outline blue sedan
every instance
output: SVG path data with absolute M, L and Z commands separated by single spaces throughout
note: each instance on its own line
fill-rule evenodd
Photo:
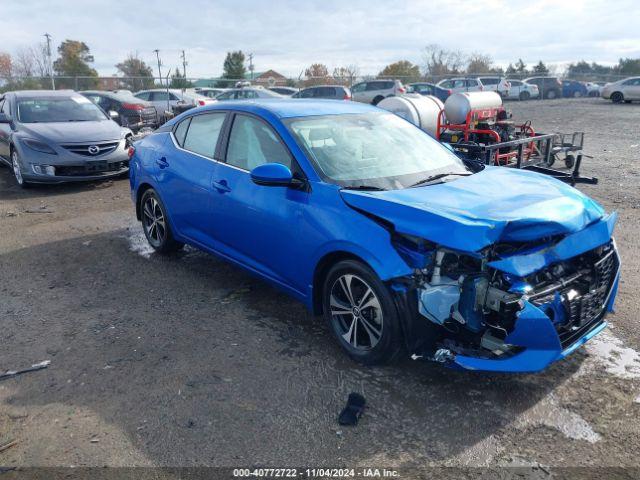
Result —
M 324 100 L 261 100 L 222 102 L 185 112 L 136 144 L 131 153 L 130 178 L 134 205 L 148 242 L 158 253 L 167 254 L 181 248 L 185 243 L 221 257 L 245 269 L 304 303 L 313 312 L 324 317 L 337 341 L 352 358 L 367 364 L 385 362 L 404 354 L 462 369 L 517 372 L 537 371 L 568 355 L 606 327 L 605 313 L 612 310 L 619 277 L 619 260 L 612 234 L 616 218 L 579 191 L 550 177 L 509 168 L 468 165 L 417 127 L 395 115 L 361 103 Z

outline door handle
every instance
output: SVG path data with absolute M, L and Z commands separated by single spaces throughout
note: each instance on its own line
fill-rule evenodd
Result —
M 157 165 L 162 169 L 163 169 L 169 166 L 169 164 L 165 157 L 161 157 L 160 159 L 156 160 Z
M 227 181 L 225 180 L 221 180 L 219 181 L 213 181 L 212 184 L 213 188 L 215 188 L 218 192 L 222 194 L 227 193 L 231 191 L 231 189 L 228 185 Z

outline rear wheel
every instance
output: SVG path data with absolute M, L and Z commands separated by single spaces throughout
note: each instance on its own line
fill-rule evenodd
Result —
M 546 98 L 549 99 L 555 99 L 557 96 L 557 92 L 554 90 L 549 90 L 546 95 Z
M 622 103 L 624 99 L 624 97 L 622 93 L 620 92 L 615 92 L 611 94 L 611 99 L 613 103 Z
M 168 253 L 176 251 L 183 247 L 182 243 L 178 242 L 174 239 L 169 220 L 166 214 L 166 210 L 155 190 L 149 189 L 142 195 L 140 206 L 142 224 L 145 235 L 150 245 L 159 253 Z
M 338 262 L 329 272 L 323 286 L 323 305 L 324 317 L 328 322 L 336 339 L 343 349 L 354 359 L 365 364 L 377 364 L 391 361 L 396 358 L 402 349 L 402 335 L 397 310 L 389 289 L 370 268 L 360 262 L 352 260 Z
M 384 97 L 382 96 L 378 96 L 374 98 L 372 102 L 373 105 L 377 105 L 378 103 L 384 99 Z
M 575 91 L 573 95 L 574 98 L 578 98 L 582 97 L 582 92 L 578 91 Z
M 572 154 L 567 154 L 564 160 L 566 168 L 573 168 L 575 164 L 575 156 Z
M 519 99 L 522 101 L 525 101 L 530 99 L 530 93 L 526 91 L 522 91 L 519 95 Z

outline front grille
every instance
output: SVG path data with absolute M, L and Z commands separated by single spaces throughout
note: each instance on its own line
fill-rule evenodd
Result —
M 130 161 L 126 160 L 125 161 L 113 162 L 102 161 L 88 162 L 84 165 L 80 166 L 57 166 L 55 170 L 56 172 L 56 176 L 90 176 L 117 172 L 128 167 Z
M 545 288 L 543 294 L 533 294 L 531 298 L 532 303 L 549 313 L 549 307 L 559 296 L 565 315 L 565 321 L 556 324 L 556 329 L 563 349 L 566 349 L 587 333 L 595 328 L 603 322 L 607 302 L 616 277 L 619 266 L 619 262 L 616 250 L 612 247 L 604 250 L 600 258 L 595 259 L 590 268 L 572 276 L 568 281 L 564 281 L 555 289 Z
M 104 142 L 102 143 L 72 144 L 62 145 L 60 146 L 73 153 L 83 156 L 96 157 L 108 154 L 114 151 L 119 146 L 119 142 Z

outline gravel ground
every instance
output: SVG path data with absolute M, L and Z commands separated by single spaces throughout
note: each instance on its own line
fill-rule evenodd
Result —
M 0 167 L 0 321 L 3 342 L 0 351 L 0 371 L 51 359 L 50 368 L 0 382 L 0 447 L 15 438 L 17 445 L 0 452 L 0 466 L 253 466 L 395 467 L 417 478 L 413 468 L 459 466 L 528 466 L 543 473 L 558 467 L 595 466 L 640 467 L 640 336 L 638 331 L 640 276 L 640 105 L 613 105 L 597 98 L 508 104 L 517 119 L 530 119 L 539 131 L 585 130 L 586 153 L 595 157 L 584 161 L 583 174 L 600 177 L 600 185 L 579 187 L 620 215 L 616 236 L 624 263 L 616 313 L 610 317 L 612 329 L 572 356 L 537 375 L 492 375 L 452 371 L 408 360 L 384 368 L 364 368 L 343 356 L 321 319 L 310 316 L 302 306 L 229 264 L 189 248 L 177 257 L 163 258 L 149 252 L 135 219 L 126 179 L 79 185 L 37 187 L 23 192 L 14 186 L 8 169 Z M 339 428 L 336 418 L 350 391 L 363 392 L 370 406 L 356 428 Z

